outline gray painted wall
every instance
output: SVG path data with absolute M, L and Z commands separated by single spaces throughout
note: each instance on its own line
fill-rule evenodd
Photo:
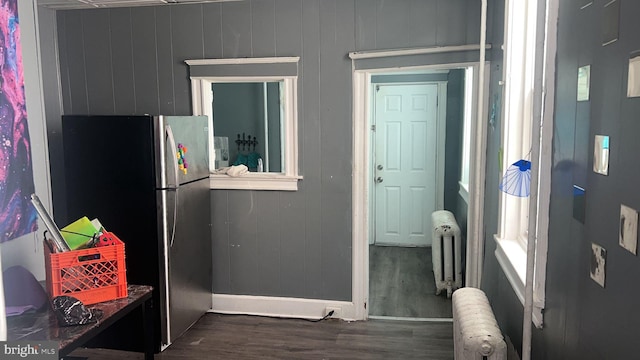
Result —
M 493 236 L 497 232 L 498 222 L 499 191 L 498 186 L 501 176 L 501 170 L 498 161 L 498 156 L 501 146 L 501 135 L 502 121 L 501 114 L 499 110 L 493 118 L 489 116 L 487 134 L 487 157 L 484 218 L 484 235 L 485 240 L 484 257 L 484 269 L 482 279 L 482 288 L 490 299 L 494 313 L 504 335 L 511 340 L 519 352 L 521 348 L 522 316 L 522 306 L 517 298 L 494 256 L 496 246 Z M 502 79 L 503 63 L 503 52 L 500 46 L 503 42 L 504 12 L 504 0 L 496 0 L 493 7 L 489 10 L 493 17 L 493 50 L 491 54 L 490 87 L 489 96 L 489 109 L 502 103 L 502 87 L 497 84 Z
M 462 69 L 455 69 L 450 71 L 448 75 L 447 92 L 446 138 L 445 161 L 444 205 L 446 209 L 452 211 L 456 216 L 456 220 L 459 220 L 458 207 L 458 185 L 460 178 L 462 154 L 462 144 L 464 120 L 464 83 L 465 71 Z
M 464 259 L 466 255 L 467 218 L 468 204 L 459 194 L 459 182 L 461 174 L 462 154 L 464 122 L 464 107 L 465 69 L 457 69 L 449 72 L 448 76 L 447 99 L 446 157 L 445 164 L 445 208 L 454 214 L 457 222 L 460 227 L 462 236 L 462 258 Z M 463 274 L 466 267 L 463 263 Z
M 640 124 L 637 120 L 640 104 L 638 98 L 626 98 L 628 54 L 639 49 L 640 27 L 634 15 L 640 13 L 640 3 L 635 1 L 621 1 L 619 40 L 603 48 L 600 33 L 604 20 L 603 5 L 609 1 L 596 1 L 584 10 L 579 9 L 587 0 L 560 1 L 560 18 L 558 24 L 558 43 L 552 177 L 551 192 L 549 243 L 547 266 L 545 324 L 543 329 L 534 331 L 532 359 L 637 359 L 637 329 L 640 319 L 637 304 L 640 287 L 635 280 L 640 274 L 640 259 L 618 246 L 620 203 L 639 210 L 640 196 L 636 186 L 640 181 L 640 168 L 635 165 L 640 146 L 636 135 L 640 133 Z M 487 290 L 502 329 L 519 349 L 522 329 L 522 307 L 512 291 L 493 254 L 495 247 L 492 237 L 497 228 L 497 185 L 500 177 L 496 166 L 499 122 L 495 130 L 489 134 L 486 210 L 486 247 L 483 287 Z M 591 171 L 593 139 L 597 133 L 611 136 L 610 176 L 598 175 Z M 607 249 L 606 288 L 599 287 L 589 276 L 591 243 L 597 243 Z M 576 102 L 577 67 L 591 64 L 591 93 L 589 102 Z M 587 190 L 586 215 L 584 224 L 572 217 L 573 202 L 572 187 L 576 183 Z M 492 71 L 492 95 L 499 93 L 496 83 L 500 76 Z M 494 17 L 501 16 L 501 9 L 495 9 Z M 493 67 L 501 60 L 494 57 Z M 500 20 L 492 24 L 498 29 Z
M 56 26 L 56 11 L 45 8 L 38 8 L 38 22 L 40 42 L 40 49 L 42 72 L 43 95 L 45 110 L 50 170 L 57 169 L 63 169 L 62 136 L 61 131 L 62 97 L 60 86 Z M 63 183 L 59 182 L 57 176 L 51 176 L 51 183 L 53 203 L 53 211 L 56 216 L 56 220 L 60 225 L 62 219 L 66 219 L 66 207 L 62 206 L 55 207 L 55 204 L 60 204 L 66 197 L 66 190 Z
M 382 0 L 256 0 L 211 4 L 72 11 L 59 11 L 57 15 L 64 113 L 142 114 L 190 114 L 190 87 L 185 59 L 278 56 L 300 56 L 299 121 L 300 168 L 304 177 L 297 192 L 251 191 L 212 191 L 214 259 L 214 293 L 350 300 L 352 287 L 351 202 L 352 95 L 351 62 L 347 56 L 350 51 L 479 43 L 480 2 L 475 0 L 386 1 Z

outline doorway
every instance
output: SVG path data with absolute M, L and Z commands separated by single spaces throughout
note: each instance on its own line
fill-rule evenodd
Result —
M 371 204 L 371 227 L 369 253 L 369 316 L 376 317 L 409 318 L 415 319 L 451 317 L 451 304 L 446 298 L 436 297 L 434 292 L 435 284 L 431 270 L 431 212 L 444 208 L 444 168 L 447 108 L 447 87 L 450 70 L 407 74 L 386 74 L 373 77 L 371 93 L 372 112 L 370 117 L 371 127 L 371 182 L 369 197 Z
M 402 246 L 379 246 L 383 245 L 395 245 L 389 239 L 378 241 L 378 232 L 393 233 L 388 230 L 388 224 L 380 228 L 378 223 L 382 220 L 382 212 L 375 208 L 381 204 L 376 199 L 383 196 L 383 202 L 392 197 L 388 194 L 393 190 L 400 194 L 400 189 L 384 189 L 376 190 L 376 186 L 387 182 L 386 165 L 377 163 L 378 155 L 372 130 L 379 131 L 380 124 L 373 120 L 377 105 L 374 95 L 377 90 L 375 78 L 382 74 L 405 75 L 414 79 L 430 72 L 444 74 L 456 70 L 466 78 L 473 79 L 472 83 L 477 84 L 478 63 L 462 63 L 408 68 L 382 69 L 371 69 L 354 71 L 354 221 L 353 227 L 354 245 L 354 304 L 363 303 L 363 308 L 359 309 L 361 318 L 386 316 L 417 320 L 451 321 L 450 300 L 444 295 L 439 300 L 446 304 L 440 308 L 440 315 L 434 314 L 432 310 L 439 311 L 437 305 L 427 306 L 432 313 L 423 313 L 410 311 L 408 306 L 398 305 L 395 314 L 378 314 L 375 302 L 376 293 L 382 293 L 384 297 L 383 302 L 389 303 L 403 297 L 405 291 L 398 285 L 413 283 L 421 285 L 423 294 L 435 296 L 435 285 L 429 286 L 428 281 L 434 282 L 430 256 L 431 226 L 425 224 L 428 231 L 422 234 L 423 242 L 409 240 Z M 464 201 L 461 227 L 466 228 L 467 194 L 458 193 L 459 176 L 462 172 L 462 143 L 473 137 L 473 132 L 464 134 L 461 126 L 456 133 L 458 150 L 457 160 L 452 162 L 447 156 L 445 168 L 456 168 L 456 176 L 441 182 L 444 187 L 454 188 L 455 197 Z M 464 91 L 457 105 L 459 110 L 466 118 L 473 119 L 476 113 L 476 89 L 470 94 Z M 403 279 L 397 276 L 408 273 L 401 265 L 409 263 L 412 257 L 422 268 L 416 276 Z M 391 211 L 389 206 L 385 206 L 385 211 L 396 216 L 396 225 L 397 233 L 406 228 L 402 223 L 407 217 L 398 214 L 402 211 Z M 430 223 L 431 211 L 421 202 L 416 211 L 422 216 L 410 218 L 412 222 L 428 218 Z M 378 269 L 383 269 L 382 277 L 390 282 L 394 281 L 396 285 L 391 284 L 385 288 L 374 284 Z M 375 260 L 379 250 L 398 250 L 399 255 L 395 258 L 390 255 L 382 255 L 382 260 Z M 450 132 L 444 125 L 440 128 L 443 132 L 437 139 L 449 141 Z M 471 102 L 470 111 L 464 112 L 462 106 L 467 98 Z M 467 151 L 474 148 L 472 144 L 466 144 Z M 401 153 L 403 144 L 394 148 Z M 474 69 L 473 75 L 469 77 L 468 69 Z M 420 306 L 424 305 L 422 300 L 415 300 Z M 426 140 L 423 150 L 430 146 Z M 441 197 L 444 192 L 440 190 L 436 194 Z M 443 208 L 441 201 L 435 208 Z M 384 165 L 380 174 L 378 165 Z M 380 92 L 386 88 L 381 85 Z M 449 118 L 445 124 L 449 127 Z M 445 90 L 444 102 L 447 98 Z M 417 233 L 413 229 L 409 233 Z

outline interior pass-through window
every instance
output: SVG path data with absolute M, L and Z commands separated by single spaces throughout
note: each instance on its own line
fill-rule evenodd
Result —
M 299 57 L 281 58 L 254 58 L 187 60 L 190 70 L 193 95 L 193 115 L 207 115 L 212 121 L 210 154 L 211 160 L 211 188 L 220 189 L 277 190 L 297 190 L 297 182 L 302 178 L 298 172 L 297 95 L 298 65 Z M 247 171 L 239 174 L 229 169 L 245 164 Z

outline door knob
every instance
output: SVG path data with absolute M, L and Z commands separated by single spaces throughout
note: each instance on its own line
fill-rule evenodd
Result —
M 375 183 L 381 183 L 383 182 L 383 178 L 381 177 L 377 177 L 375 181 L 377 182 Z
M 381 165 L 377 165 L 377 170 L 383 170 L 383 166 Z

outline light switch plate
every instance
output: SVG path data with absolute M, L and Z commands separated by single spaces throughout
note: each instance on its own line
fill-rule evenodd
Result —
M 593 280 L 601 286 L 605 288 L 605 273 L 606 253 L 606 249 L 599 245 L 592 243 L 592 248 L 590 266 L 590 275 Z
M 634 209 L 621 204 L 620 215 L 619 245 L 626 249 L 635 255 L 637 254 L 637 248 L 638 212 Z

